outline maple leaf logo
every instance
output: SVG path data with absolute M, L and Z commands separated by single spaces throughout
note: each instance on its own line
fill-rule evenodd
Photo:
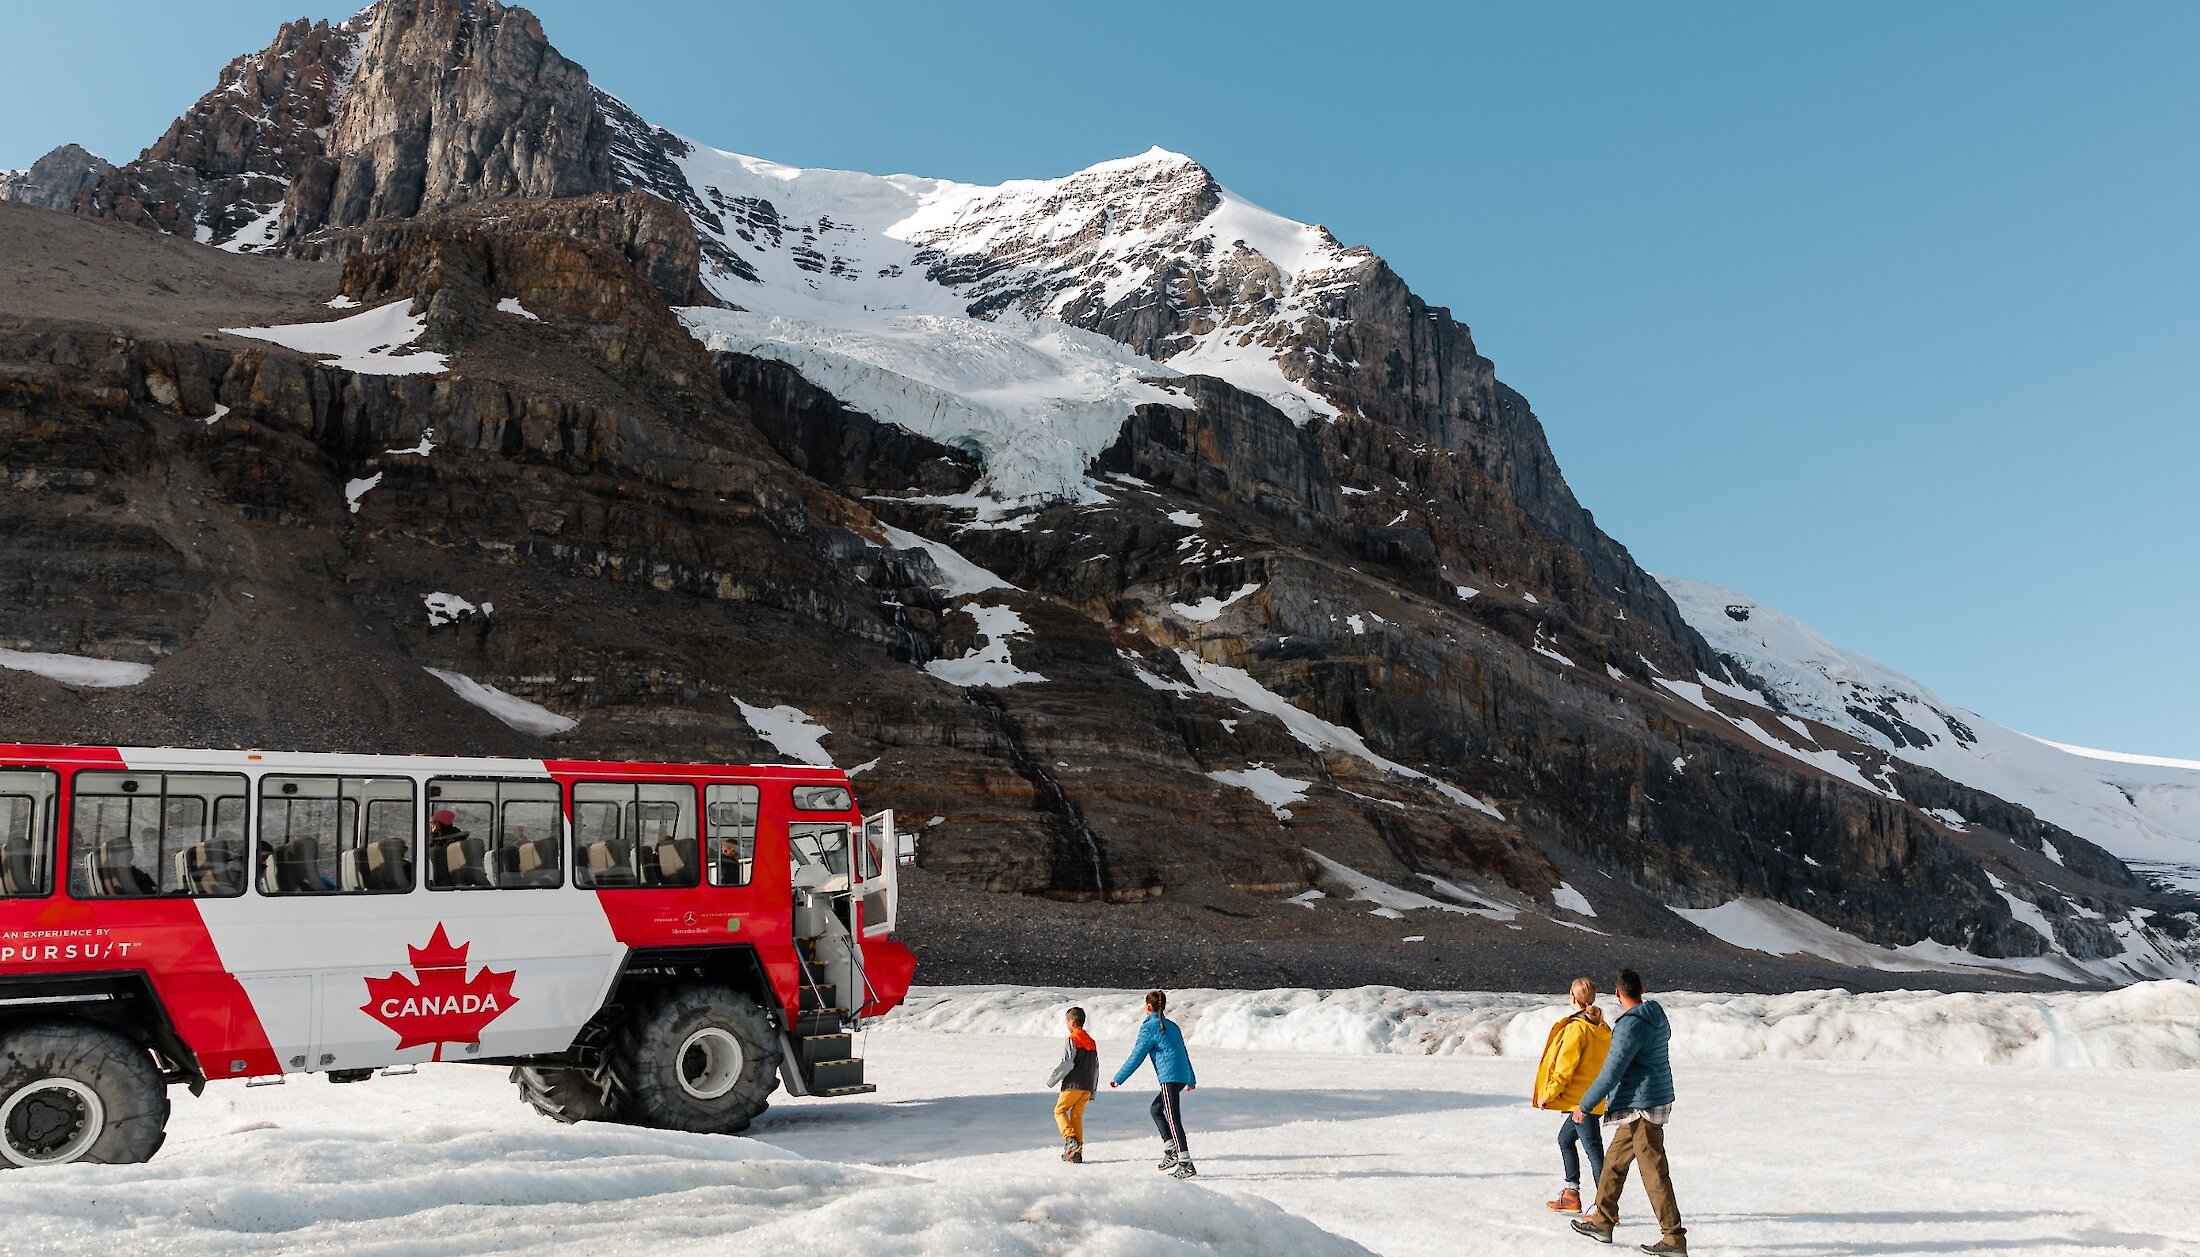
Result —
M 440 1061 L 444 1043 L 479 1043 L 483 1029 L 518 1001 L 511 991 L 516 971 L 495 972 L 485 967 L 470 981 L 466 975 L 466 960 L 470 944 L 453 945 L 440 922 L 424 947 L 407 947 L 415 977 L 409 978 L 393 971 L 387 978 L 365 978 L 369 999 L 360 1009 L 399 1034 L 398 1050 L 434 1043 L 433 1059 Z

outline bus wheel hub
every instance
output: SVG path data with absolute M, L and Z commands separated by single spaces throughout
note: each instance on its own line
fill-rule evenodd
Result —
M 701 1100 L 714 1100 L 729 1093 L 740 1080 L 744 1063 L 744 1055 L 740 1043 L 729 1031 L 714 1025 L 695 1030 L 683 1041 L 677 1054 L 677 1074 L 680 1085 L 688 1095 Z
M 19 1166 L 71 1162 L 97 1141 L 104 1124 L 104 1107 L 95 1089 L 74 1078 L 56 1077 L 35 1082 L 17 1091 L 0 1108 L 0 1153 Z

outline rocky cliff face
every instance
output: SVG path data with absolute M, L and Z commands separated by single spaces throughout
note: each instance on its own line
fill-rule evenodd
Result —
M 991 188 L 780 167 L 684 141 L 593 88 L 526 12 L 483 0 L 386 0 L 348 25 L 288 27 L 146 153 L 76 199 L 80 213 L 284 255 L 234 258 L 175 239 L 93 249 L 60 229 L 121 230 L 0 205 L 24 249 L 78 250 L 106 287 L 26 268 L 0 284 L 0 645 L 152 662 L 145 687 L 85 694 L 0 670 L 0 737 L 719 759 L 778 758 L 755 712 L 796 707 L 867 795 L 924 830 L 922 874 L 962 888 L 1169 912 L 1248 938 L 1357 928 L 1360 913 L 1307 912 L 1305 890 L 1359 893 L 1324 860 L 1441 898 L 1431 914 L 1479 948 L 1712 947 L 1671 909 L 1767 898 L 1881 944 L 1935 943 L 2068 975 L 2171 971 L 2187 905 L 2150 891 L 2081 837 L 1825 723 L 1736 705 L 1718 657 L 1565 487 L 1535 416 L 1445 310 L 1424 304 L 1376 255 L 1243 203 L 1192 161 L 1159 151 L 1058 179 Z M 322 319 L 336 294 L 357 305 L 410 302 L 442 372 L 363 375 L 212 328 Z M 552 742 L 468 707 L 423 668 L 459 672 L 579 720 Z M 1002 457 L 1033 448 L 1073 457 L 1063 494 L 1013 503 L 988 494 Z M 706 353 L 672 307 L 720 301 L 752 351 Z M 928 424 L 956 407 L 975 415 L 993 447 Z M 455 593 L 494 612 L 432 613 L 428 594 Z M 2003 885 L 2055 885 L 2019 914 Z
M 114 168 L 111 164 L 73 143 L 66 143 L 50 151 L 24 170 L 0 172 L 0 199 L 55 210 L 67 210 L 79 195 Z
M 325 150 L 325 137 L 349 83 L 367 14 L 343 23 L 296 21 L 284 25 L 267 49 L 236 58 L 222 72 L 217 86 L 170 126 L 137 160 L 110 171 L 79 195 L 74 207 L 80 212 L 236 248 L 262 247 L 275 241 L 273 214 L 281 207 L 292 181 Z
M 270 249 L 327 228 L 353 227 L 475 201 L 578 196 L 616 191 L 610 152 L 611 132 L 582 68 L 555 52 L 532 14 L 489 0 L 382 0 L 344 23 L 289 22 L 266 49 L 231 62 L 216 85 L 133 163 L 107 171 L 75 199 L 77 210 L 240 250 Z
M 286 199 L 286 233 L 293 237 L 326 226 L 347 227 L 477 200 L 575 196 L 613 191 L 609 128 L 597 110 L 585 71 L 553 50 L 533 14 L 489 0 L 380 0 L 359 52 L 356 89 L 345 94 L 327 131 L 326 157 L 303 168 Z

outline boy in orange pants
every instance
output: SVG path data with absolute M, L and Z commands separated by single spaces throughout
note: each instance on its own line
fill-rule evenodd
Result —
M 1081 1007 L 1070 1007 L 1065 1013 L 1067 1040 L 1063 1056 L 1047 1080 L 1049 1085 L 1060 1084 L 1060 1094 L 1054 1112 L 1058 1128 L 1064 1140 L 1061 1160 L 1071 1163 L 1082 1164 L 1083 1113 L 1096 1087 L 1098 1060 L 1096 1043 L 1084 1028 L 1086 1013 Z

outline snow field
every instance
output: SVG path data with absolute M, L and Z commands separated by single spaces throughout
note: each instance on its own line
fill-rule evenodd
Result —
M 2200 1068 L 2200 986 L 2160 980 L 2108 992 L 2047 994 L 1814 991 L 1780 995 L 1654 994 L 1672 1021 L 1674 1059 L 1688 1062 L 1761 1060 L 1932 1063 L 1984 1066 L 2184 1070 Z M 1567 1012 L 1563 997 L 1519 993 L 1411 992 L 1384 986 L 1341 990 L 1185 991 L 1172 994 L 1172 1013 L 1192 1046 L 1246 1051 L 1489 1056 L 1532 1060 L 1540 1055 L 1550 1023 Z M 1142 1016 L 1142 992 L 1007 987 L 917 988 L 887 1023 L 898 1029 L 1015 1035 L 1051 1034 L 1064 1006 L 1085 1006 L 1094 1035 L 1127 1039 Z M 1606 992 L 1607 1013 L 1617 1012 Z
M 298 1077 L 279 1090 L 221 1083 L 200 1101 L 181 1097 L 168 1149 L 144 1166 L 72 1166 L 0 1179 L 10 1221 L 0 1249 L 9 1253 L 119 1251 L 219 1257 L 282 1253 L 411 1254 L 521 1253 L 624 1257 L 628 1254 L 721 1254 L 730 1239 L 749 1252 L 803 1252 L 817 1247 L 889 1257 L 1082 1252 L 1152 1257 L 1189 1252 L 1358 1254 L 1366 1251 L 1260 1200 L 1181 1190 L 1171 1181 L 1074 1181 L 1041 1171 L 993 1182 L 945 1183 L 906 1173 L 802 1157 L 756 1140 L 595 1125 L 561 1127 L 521 1107 L 501 1070 L 430 1068 L 415 1076 L 378 1079 L 342 1092 L 318 1079 Z
M 186 1257 L 335 1252 L 414 1257 L 520 1252 L 596 1257 L 832 1250 L 899 1257 L 953 1254 L 1160 1257 L 1195 1253 L 1567 1256 L 1592 1252 L 1542 1205 L 1559 1187 L 1555 1115 L 1526 1107 L 1532 1058 L 1330 1053 L 1308 1038 L 1280 1050 L 1240 1051 L 1192 1038 L 1203 1085 L 1183 1100 L 1200 1178 L 1181 1184 L 1156 1173 L 1148 1074 L 1096 1097 L 1087 1114 L 1087 1165 L 1061 1166 L 1044 1075 L 1058 1056 L 1062 992 L 1022 992 L 1031 1003 L 1015 1032 L 922 1030 L 898 1016 L 869 1031 L 860 1049 L 879 1094 L 840 1102 L 779 1098 L 744 1139 L 554 1124 L 521 1106 L 501 1069 L 447 1064 L 343 1087 L 300 1076 L 277 1088 L 216 1082 L 199 1099 L 177 1090 L 169 1143 L 151 1164 L 0 1174 L 0 1253 L 168 1253 Z M 1668 1147 L 1692 1245 L 1715 1255 L 2200 1253 L 2200 1226 L 2177 1206 L 2194 1185 L 2185 1141 L 2148 1134 L 2150 1120 L 2200 1105 L 2200 1074 L 1763 1059 L 1680 1063 Z M 1104 1070 L 1111 1073 L 1130 1042 L 1130 993 L 1074 993 L 1095 1016 Z M 1654 1239 L 1638 1185 L 1622 1198 L 1622 1246 Z M 1449 997 L 1520 1000 L 1536 1048 L 1557 1008 L 1527 997 Z M 1175 1001 L 1187 1029 L 1221 994 L 1185 991 Z M 921 999 L 991 1000 L 1010 991 L 926 990 Z
M 1116 436 L 1131 411 L 1141 404 L 1173 401 L 1174 394 L 1145 380 L 1177 373 L 1099 335 L 1050 321 L 1032 321 L 1007 313 L 992 321 L 935 313 L 881 313 L 840 307 L 829 320 L 691 306 L 677 312 L 706 348 L 785 362 L 856 410 L 941 442 L 979 453 L 987 469 L 987 491 L 1004 499 L 1081 497 L 1087 466 Z M 760 297 L 742 284 L 745 305 Z

